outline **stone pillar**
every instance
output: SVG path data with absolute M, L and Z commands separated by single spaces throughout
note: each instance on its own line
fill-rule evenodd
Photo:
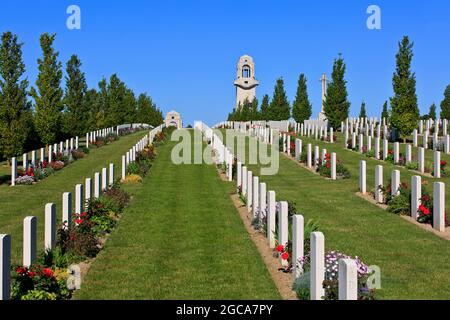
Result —
M 23 155 L 23 167 L 25 170 L 26 172 L 28 168 L 28 155 L 29 154 L 25 153 Z
M 357 266 L 355 260 L 351 259 L 340 259 L 338 263 L 338 279 L 339 283 L 338 288 L 338 300 L 358 300 L 357 292 L 358 294 L 358 281 Z
M 276 198 L 275 191 L 268 191 L 267 198 L 267 203 L 268 207 L 267 214 L 267 236 L 270 249 L 271 248 L 275 248 L 275 237 L 276 215 Z
M 444 136 L 444 150 L 445 154 L 450 154 L 450 137 L 448 134 Z
M 312 168 L 312 146 L 313 145 L 309 144 L 307 146 L 307 166 L 310 168 Z
M 89 148 L 89 133 L 86 133 L 86 143 L 85 144 L 86 148 Z
M 419 147 L 418 150 L 418 168 L 419 172 L 424 173 L 425 165 L 425 149 L 423 147 Z
M 311 268 L 310 273 L 310 300 L 321 300 L 324 295 L 323 283 L 325 274 L 325 240 L 324 236 L 322 232 L 312 232 L 310 240 L 311 251 L 310 264 Z
M 259 188 L 259 213 L 258 218 L 260 225 L 262 220 L 266 215 L 267 213 L 267 199 L 266 201 L 267 194 L 266 187 L 266 183 L 260 183 Z
M 45 206 L 45 237 L 44 246 L 45 250 L 52 250 L 55 248 L 56 244 L 56 208 L 55 204 L 51 203 L 47 203 Z
M 435 178 L 441 178 L 440 162 L 441 162 L 440 152 L 438 151 L 434 151 L 434 168 L 433 173 Z
M 412 149 L 410 144 L 407 144 L 406 146 L 405 159 L 405 163 L 407 164 L 411 163 L 412 155 Z
M 248 171 L 247 174 L 247 208 L 248 212 L 250 212 L 252 208 L 253 198 L 253 178 L 252 171 Z
M 37 257 L 37 250 L 36 235 L 37 221 L 36 217 L 32 216 L 28 216 L 24 219 L 23 228 L 23 266 L 28 267 L 32 265 L 36 261 Z
M 352 133 L 352 141 L 351 148 L 354 150 L 356 147 L 356 133 Z
M 83 185 L 81 184 L 77 184 L 75 187 L 75 212 L 76 214 L 80 214 L 83 212 L 84 208 L 84 194 Z
M 301 156 L 302 142 L 300 139 L 296 139 L 295 142 L 295 158 L 298 162 L 299 161 Z
M 238 161 L 237 164 L 237 176 L 236 187 L 238 194 L 240 189 L 241 191 L 242 189 L 242 162 Z
M 259 177 L 255 176 L 254 178 L 253 176 L 253 199 L 252 208 L 253 218 L 256 218 L 259 214 L 259 198 L 260 200 L 259 193 Z
M 85 196 L 86 208 L 87 206 L 87 202 L 91 199 L 92 195 L 92 182 L 91 178 L 86 178 L 85 181 Z
M 33 150 L 31 153 L 31 162 L 34 168 L 35 165 L 36 167 L 36 150 Z
M 121 170 L 122 168 L 121 173 L 121 178 L 123 181 L 126 177 L 126 156 L 124 155 L 122 155 L 122 163 Z
M 0 300 L 10 300 L 11 280 L 10 276 L 11 272 L 11 239 L 10 235 L 6 234 L 0 234 Z
M 94 198 L 98 198 L 97 199 L 100 197 L 101 189 L 101 179 L 100 174 L 99 172 L 95 172 L 94 177 Z
M 109 180 L 109 184 L 111 187 L 114 183 L 114 163 L 110 163 L 109 166 L 109 176 L 108 174 Z
M 108 173 L 107 168 L 102 168 L 102 180 L 101 178 L 102 183 L 101 185 L 102 191 L 104 191 L 108 190 Z
M 386 159 L 388 155 L 388 141 L 387 139 L 383 139 L 383 160 L 387 160 Z
M 425 131 L 423 135 L 423 147 L 424 149 L 428 149 L 428 131 Z
M 412 176 L 411 179 L 411 217 L 415 220 L 419 219 L 418 218 L 418 212 L 419 206 L 421 203 L 422 192 L 421 191 L 421 184 L 422 186 L 421 176 Z
M 349 136 L 348 129 L 347 126 L 344 132 L 344 145 L 347 150 L 348 147 L 348 142 Z
M 42 148 L 40 150 L 40 162 L 42 162 L 42 164 L 45 160 L 45 150 L 46 149 Z
M 16 157 L 13 157 L 11 161 L 11 185 L 14 186 L 15 186 L 17 177 L 17 161 Z
M 334 143 L 334 130 L 331 126 L 330 131 L 330 140 L 329 138 L 330 143 Z
M 372 138 L 369 134 L 369 136 L 367 136 L 367 151 L 371 151 L 372 149 Z
M 397 196 L 401 193 L 399 191 L 400 185 L 400 171 L 398 170 L 393 170 L 391 174 L 391 195 L 393 196 Z
M 333 152 L 331 155 L 331 178 L 332 180 L 336 180 L 337 179 L 336 172 L 336 168 L 337 162 L 336 157 L 336 153 Z
M 434 182 L 433 189 L 433 228 L 441 232 L 445 232 L 445 184 L 442 182 Z
M 383 195 L 380 189 L 380 186 L 383 186 L 383 168 L 381 165 L 377 165 L 375 168 L 375 188 L 374 192 L 375 194 L 375 198 L 376 202 L 381 203 L 383 203 Z
M 130 153 L 128 150 L 126 153 L 126 164 L 127 166 L 130 162 Z
M 364 153 L 363 152 L 364 141 L 363 134 L 360 134 L 359 137 L 359 143 L 358 141 L 359 151 L 360 153 Z
M 365 194 L 366 194 L 366 161 L 362 160 L 360 161 L 359 176 L 359 189 L 360 193 Z
M 398 164 L 399 162 L 399 144 L 400 143 L 396 142 L 394 144 L 394 164 Z
M 413 132 L 413 146 L 416 147 L 418 146 L 418 140 L 417 133 L 417 129 L 414 129 Z
M 288 205 L 287 201 L 280 201 L 280 207 L 278 223 L 278 234 L 279 238 L 278 241 L 280 245 L 286 246 L 288 242 Z M 286 262 L 282 260 L 282 264 L 286 266 Z
M 248 195 L 247 194 L 247 177 L 248 175 L 247 168 L 248 167 L 244 166 L 242 168 L 242 187 L 241 194 L 244 196 Z
M 320 150 L 318 146 L 315 146 L 314 151 L 314 167 L 317 167 L 319 162 L 320 156 Z
M 62 221 L 66 226 L 63 228 L 69 228 L 71 227 L 72 217 L 72 194 L 69 192 L 65 192 L 63 193 L 62 206 Z
M 380 138 L 376 137 L 375 140 L 374 152 L 375 154 L 375 159 L 379 160 L 380 158 Z
M 298 278 L 302 273 L 302 268 L 299 262 L 302 257 L 303 259 L 304 253 L 304 216 L 295 214 L 292 218 L 292 237 L 293 235 L 292 244 L 292 257 L 293 273 L 295 278 Z
M 53 146 L 49 145 L 48 160 L 49 163 L 53 162 L 53 152 L 52 147 Z

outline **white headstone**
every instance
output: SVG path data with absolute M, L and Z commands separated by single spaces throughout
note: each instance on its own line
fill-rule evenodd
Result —
M 100 197 L 101 189 L 101 179 L 100 174 L 99 172 L 95 172 L 94 177 L 94 196 L 95 198 L 99 198 Z
M 64 192 L 63 194 L 63 198 L 62 203 L 63 201 L 62 210 L 62 221 L 64 225 L 65 223 L 69 229 L 71 227 L 72 219 L 72 194 L 69 192 Z
M 10 235 L 6 234 L 0 234 L 0 300 L 10 300 L 11 280 L 11 275 L 10 277 L 11 271 L 11 239 Z
M 420 176 L 412 176 L 411 179 L 411 217 L 415 220 L 417 220 L 418 216 L 418 210 L 421 203 L 421 199 L 422 195 L 421 188 L 422 183 L 421 178 Z
M 358 281 L 357 266 L 355 260 L 351 259 L 340 259 L 338 263 L 338 300 L 358 300 L 357 292 L 358 294 Z
M 280 207 L 278 223 L 278 232 L 279 238 L 278 240 L 280 245 L 286 246 L 288 243 L 288 203 L 285 201 L 280 201 Z M 286 261 L 282 261 L 282 265 L 286 265 Z
M 398 142 L 395 142 L 394 145 L 394 164 L 398 164 L 399 162 L 399 151 L 400 147 Z
M 303 259 L 304 253 L 304 217 L 301 215 L 293 215 L 292 220 L 292 233 L 293 237 L 292 242 L 292 261 L 294 277 L 297 278 L 302 274 L 302 268 L 299 262 L 302 257 Z
M 256 218 L 259 214 L 259 198 L 260 200 L 259 193 L 259 177 L 255 176 L 254 178 L 253 176 L 253 199 L 252 208 L 253 218 Z
M 17 177 L 17 161 L 16 157 L 13 157 L 11 161 L 11 185 L 14 186 L 15 186 Z
M 407 164 L 411 163 L 412 155 L 412 149 L 410 144 L 407 144 L 406 146 L 405 159 L 405 163 Z
M 124 155 L 122 155 L 122 159 L 121 174 L 121 178 L 123 181 L 126 177 L 126 156 Z
M 383 203 L 383 195 L 381 190 L 380 189 L 383 185 L 383 168 L 381 165 L 377 165 L 375 168 L 375 188 L 374 192 L 375 194 L 375 198 L 376 202 L 381 203 Z
M 24 219 L 23 230 L 23 266 L 28 267 L 32 265 L 36 261 L 37 257 L 37 245 L 36 241 L 37 221 L 36 217 L 32 216 L 28 216 Z
M 108 174 L 109 180 L 109 184 L 111 187 L 114 183 L 114 165 L 115 164 L 111 163 L 109 165 L 109 176 Z
M 84 210 L 84 189 L 82 184 L 77 184 L 75 187 L 75 213 L 77 214 L 81 214 Z
M 253 178 L 252 171 L 247 171 L 247 184 L 248 182 L 247 189 L 247 209 L 249 213 L 251 210 L 252 205 L 253 201 Z
M 267 236 L 270 248 L 275 248 L 275 236 L 276 214 L 276 196 L 275 191 L 268 191 L 267 198 L 268 207 L 267 214 Z
M 434 151 L 434 166 L 433 173 L 435 178 L 441 178 L 441 167 L 440 163 L 441 161 L 440 152 L 438 151 Z
M 312 168 L 312 146 L 313 145 L 309 144 L 307 146 L 307 166 L 310 168 Z
M 107 168 L 102 168 L 102 191 L 108 190 L 108 173 Z
M 310 264 L 311 269 L 310 272 L 310 300 L 322 300 L 324 293 L 323 283 L 325 275 L 325 240 L 324 236 L 322 232 L 312 232 L 310 240 L 311 251 Z
M 51 203 L 47 203 L 45 206 L 45 237 L 44 246 L 45 250 L 52 250 L 55 248 L 56 244 L 56 208 L 55 204 Z
M 399 191 L 400 185 L 400 171 L 398 170 L 393 170 L 391 174 L 391 195 L 393 196 L 397 196 L 401 193 Z
M 362 194 L 366 194 L 366 161 L 362 160 L 360 162 L 359 182 L 359 190 Z
M 383 160 L 387 160 L 386 159 L 388 155 L 388 141 L 389 140 L 385 139 L 383 141 Z
M 433 228 L 441 232 L 445 232 L 445 184 L 442 182 L 434 182 L 433 189 Z
M 267 204 L 266 198 L 267 194 L 266 187 L 266 183 L 260 183 L 259 188 L 259 197 L 260 195 L 259 204 L 259 215 L 258 217 L 260 223 L 265 216 L 266 216 Z
M 85 197 L 86 207 L 87 205 L 87 201 L 89 201 L 91 199 L 92 195 L 92 179 L 90 178 L 86 178 L 85 181 Z
M 246 196 L 247 194 L 247 181 L 248 173 L 247 168 L 248 167 L 244 166 L 242 168 L 242 190 L 241 192 L 243 196 Z
M 332 180 L 336 180 L 337 176 L 336 175 L 336 166 L 337 164 L 336 153 L 333 152 L 331 155 L 331 178 Z

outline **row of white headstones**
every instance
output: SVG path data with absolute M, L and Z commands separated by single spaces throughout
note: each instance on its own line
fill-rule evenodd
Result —
M 104 167 L 101 172 L 95 172 L 94 177 L 94 183 L 92 186 L 92 178 L 85 178 L 85 184 L 75 184 L 75 214 L 78 215 L 86 210 L 88 202 L 91 198 L 99 198 L 103 192 L 107 191 L 114 183 L 115 172 L 113 163 L 109 163 L 109 168 Z M 10 298 L 11 285 L 10 273 L 11 263 L 11 236 L 7 234 L 0 234 L 0 300 L 7 300 Z M 37 261 L 37 218 L 34 216 L 26 216 L 23 221 L 23 266 L 28 267 Z M 51 250 L 55 248 L 56 244 L 57 223 L 56 214 L 56 205 L 48 202 L 45 206 L 45 219 L 44 246 L 45 250 Z M 157 133 L 163 129 L 164 124 L 152 130 L 127 151 L 126 155 L 122 155 L 122 169 L 121 178 L 125 179 L 128 165 L 132 162 L 136 161 L 136 154 L 144 149 L 148 145 L 152 143 Z M 72 192 L 64 192 L 62 195 L 62 228 L 70 228 L 72 225 Z
M 359 131 L 366 132 L 366 134 L 370 131 L 372 138 L 374 137 L 374 128 L 376 127 L 377 132 L 377 136 L 380 137 L 380 128 L 382 124 L 383 130 L 386 137 L 388 130 L 388 126 L 385 118 L 383 118 L 382 123 L 377 123 L 377 118 L 347 118 L 346 120 L 341 122 L 341 132 L 343 132 L 346 128 L 351 134 L 355 131 L 357 135 Z M 435 131 L 435 135 L 437 135 L 440 128 L 442 128 L 442 134 L 443 136 L 447 135 L 448 121 L 447 119 L 437 119 L 435 120 L 429 119 L 425 120 L 419 120 L 418 127 L 414 130 L 416 135 L 419 134 L 427 134 L 429 137 L 430 130 L 434 127 Z
M 382 152 L 380 152 L 380 138 L 376 137 L 374 144 L 374 155 L 376 160 L 387 160 L 389 144 L 387 139 L 383 139 Z M 441 152 L 436 150 L 434 151 L 433 174 L 435 178 L 441 178 Z M 372 141 L 371 136 L 366 136 L 366 140 L 364 142 L 364 136 L 360 133 L 358 140 L 358 152 L 363 153 L 364 145 L 368 151 L 372 151 Z M 423 174 L 425 171 L 425 147 L 418 147 L 418 171 Z M 400 159 L 400 146 L 399 142 L 394 142 L 393 147 L 394 164 L 398 164 Z M 412 148 L 411 144 L 405 144 L 405 163 L 407 164 L 412 162 Z M 448 134 L 446 137 L 445 149 L 445 153 L 450 154 L 450 138 Z M 356 136 L 354 132 L 352 136 L 351 148 L 354 149 L 356 146 Z
M 241 161 L 237 161 L 237 176 L 236 183 L 237 189 L 246 200 L 247 210 L 253 213 L 253 218 L 261 220 L 266 216 L 268 244 L 271 249 L 275 248 L 276 244 L 275 238 L 276 216 L 278 216 L 278 237 L 277 242 L 285 246 L 289 241 L 288 201 L 276 201 L 276 193 L 272 190 L 267 191 L 266 183 L 260 181 L 258 176 L 253 176 L 253 174 Z M 325 280 L 325 238 L 322 232 L 312 232 L 310 238 L 311 255 L 310 270 L 310 300 L 321 300 L 324 295 L 323 281 Z M 356 300 L 358 296 L 357 287 L 357 266 L 354 259 L 340 259 L 339 264 L 339 300 Z M 293 231 L 292 248 L 293 274 L 295 278 L 302 276 L 303 270 L 299 262 L 304 255 L 304 216 L 295 214 L 292 218 Z M 206 124 L 201 124 L 196 128 L 201 129 L 207 139 L 211 139 L 211 147 L 217 154 L 217 163 L 227 162 L 227 175 L 229 182 L 233 179 L 231 166 L 235 158 L 231 150 L 227 148 L 216 134 Z M 288 262 L 280 258 L 281 264 L 284 265 Z
M 433 187 L 433 228 L 438 231 L 443 232 L 445 231 L 445 184 L 442 182 L 434 182 Z M 415 220 L 417 220 L 419 215 L 418 212 L 421 204 L 422 192 L 422 180 L 421 176 L 411 176 L 411 190 L 410 211 L 411 217 Z M 374 198 L 377 203 L 383 203 L 384 198 L 381 188 L 384 185 L 383 180 L 383 166 L 377 165 L 375 168 L 375 179 Z M 360 193 L 365 194 L 367 193 L 366 179 L 366 161 L 362 160 L 360 162 L 359 175 L 359 189 Z M 399 190 L 401 183 L 399 170 L 393 170 L 391 174 L 391 195 L 395 197 L 399 195 L 400 191 Z
M 65 140 L 58 143 L 48 146 L 47 154 L 48 158 L 48 162 L 53 162 L 53 154 L 59 152 L 63 154 L 65 153 L 69 154 L 71 151 L 79 149 L 79 138 L 78 136 Z M 46 148 L 40 148 L 39 157 L 39 162 L 37 156 L 38 150 L 31 150 L 31 163 L 28 158 L 29 152 L 24 153 L 22 157 L 23 161 L 23 166 L 25 170 L 28 170 L 29 165 L 36 166 L 40 161 L 42 164 L 45 160 L 46 154 Z M 98 137 L 105 137 L 110 133 L 114 132 L 114 128 L 112 127 L 86 133 L 86 147 L 89 147 L 89 143 L 94 143 Z M 11 160 L 11 186 L 15 186 L 17 177 L 17 158 L 13 157 Z

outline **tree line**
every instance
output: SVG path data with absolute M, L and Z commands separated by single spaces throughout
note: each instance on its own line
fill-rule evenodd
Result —
M 43 54 L 38 60 L 38 75 L 34 86 L 29 89 L 29 82 L 25 75 L 26 71 L 22 56 L 23 43 L 19 43 L 18 36 L 9 31 L 2 34 L 0 48 L 0 157 L 9 159 L 26 151 L 32 149 L 74 136 L 83 136 L 86 132 L 98 129 L 126 123 L 145 123 L 156 126 L 163 122 L 163 116 L 161 111 L 152 100 L 148 94 L 142 93 L 138 96 L 115 74 L 111 75 L 109 79 L 103 78 L 98 84 L 98 88 L 88 88 L 85 75 L 81 68 L 82 64 L 78 56 L 74 53 L 67 62 L 65 68 L 65 88 L 61 84 L 63 77 L 63 64 L 58 59 L 59 54 L 54 47 L 55 34 L 43 33 L 40 37 L 40 46 Z
M 387 100 L 382 107 L 381 118 L 386 118 L 392 127 L 396 129 L 402 138 L 411 134 L 420 119 L 436 118 L 436 105 L 433 103 L 428 114 L 420 116 L 416 92 L 416 80 L 415 73 L 410 69 L 413 56 L 413 44 L 406 35 L 398 45 L 398 51 L 396 55 L 396 68 L 392 80 L 394 94 L 389 100 L 390 106 Z M 284 83 L 282 77 L 276 81 L 273 95 L 271 101 L 267 93 L 263 98 L 260 108 L 258 108 L 258 102 L 256 98 L 252 101 L 247 100 L 235 107 L 228 117 L 229 121 L 278 120 L 288 120 L 291 116 L 298 124 L 310 118 L 312 113 L 312 106 L 309 100 L 307 90 L 307 81 L 305 75 L 301 74 L 298 81 L 296 96 L 291 108 L 284 87 Z M 326 91 L 326 99 L 324 105 L 324 112 L 331 126 L 337 128 L 349 117 L 350 103 L 348 99 L 347 84 L 345 77 L 346 65 L 341 54 L 333 62 L 331 80 Z M 445 89 L 443 100 L 440 105 L 440 119 L 450 119 L 450 84 Z M 361 105 L 359 117 L 367 117 L 365 101 Z

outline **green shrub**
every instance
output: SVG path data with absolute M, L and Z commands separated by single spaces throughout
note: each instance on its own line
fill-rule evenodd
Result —
M 140 172 L 139 165 L 137 164 L 138 163 L 132 162 L 128 164 L 127 170 L 127 174 L 138 174 L 139 176 Z

